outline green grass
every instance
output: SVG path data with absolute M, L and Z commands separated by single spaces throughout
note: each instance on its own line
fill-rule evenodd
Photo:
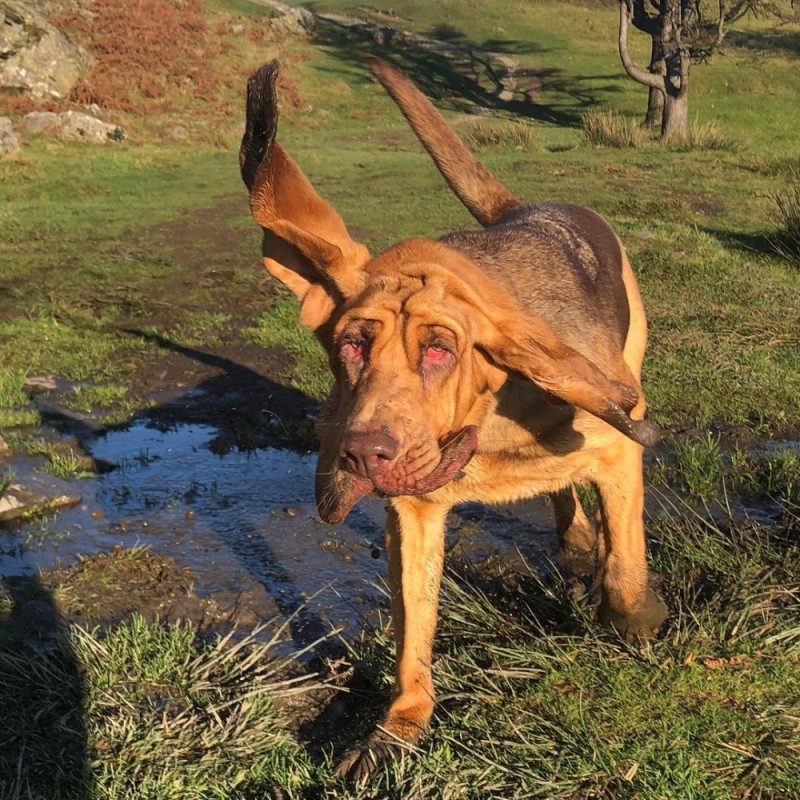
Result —
M 775 207 L 774 216 L 778 230 L 773 235 L 773 245 L 778 253 L 796 266 L 800 266 L 800 167 L 796 166 L 786 171 L 783 176 L 786 181 L 786 185 L 775 197 Z
M 469 147 L 474 150 L 508 147 L 520 151 L 535 151 L 544 149 L 542 143 L 537 137 L 532 126 L 523 122 L 504 120 L 478 119 L 464 119 L 457 129 L 458 134 Z
M 792 797 L 800 777 L 800 570 L 796 516 L 770 527 L 745 522 L 714 527 L 682 505 L 666 504 L 650 523 L 654 565 L 672 612 L 661 637 L 639 648 L 625 644 L 593 621 L 584 599 L 572 600 L 563 585 L 496 559 L 479 566 L 452 562 L 445 577 L 434 667 L 438 704 L 433 728 L 412 756 L 380 772 L 365 786 L 349 789 L 333 778 L 330 759 L 313 760 L 289 730 L 304 705 L 282 705 L 282 696 L 309 686 L 289 677 L 294 664 L 273 658 L 278 638 L 261 644 L 249 636 L 207 641 L 189 624 L 156 625 L 137 618 L 104 632 L 72 628 L 46 638 L 48 647 L 32 647 L 11 635 L 19 594 L 0 593 L 0 683 L 4 712 L 3 771 L 23 788 L 8 797 L 44 796 L 58 800 L 101 798 L 333 798 L 544 798 L 635 797 L 643 800 L 753 796 Z M 355 670 L 348 706 L 361 710 L 319 733 L 340 752 L 370 728 L 375 711 L 385 703 L 393 674 L 393 651 L 388 628 L 378 627 L 351 646 L 347 659 Z M 51 601 L 43 593 L 38 608 Z
M 310 763 L 282 723 L 276 702 L 310 685 L 310 676 L 291 678 L 286 661 L 275 657 L 276 640 L 247 635 L 204 642 L 195 627 L 187 623 L 164 625 L 134 617 L 130 622 L 106 631 L 86 631 L 78 627 L 51 636 L 46 649 L 24 642 L 7 642 L 0 649 L 3 747 L 0 753 L 0 793 L 7 798 L 41 796 L 56 800 L 80 798 L 250 798 L 279 786 L 291 793 L 310 775 Z
M 5 493 L 8 488 L 14 481 L 15 473 L 10 469 L 3 469 L 0 473 L 0 498 Z
M 312 397 L 322 401 L 330 390 L 332 383 L 328 362 L 324 351 L 310 331 L 300 326 L 298 322 L 299 305 L 293 297 L 283 296 L 275 302 L 273 306 L 258 317 L 254 326 L 245 332 L 246 337 L 251 341 L 263 347 L 281 347 L 293 358 L 294 362 L 289 378 L 292 385 Z
M 640 147 L 649 139 L 649 131 L 641 126 L 640 121 L 623 116 L 619 113 L 606 111 L 584 114 L 581 119 L 581 127 L 586 141 L 592 145 L 616 148 L 635 148 Z
M 800 458 L 792 449 L 726 450 L 715 435 L 679 440 L 659 473 L 696 500 L 728 492 L 777 498 L 785 510 L 773 528 L 744 521 L 716 526 L 670 502 L 651 524 L 653 559 L 672 613 L 661 638 L 637 650 L 596 626 L 583 602 L 529 574 L 512 574 L 505 565 L 453 566 L 446 581 L 435 667 L 439 704 L 432 732 L 415 755 L 361 789 L 348 790 L 331 777 L 331 760 L 311 761 L 274 698 L 286 688 L 262 644 L 206 642 L 189 625 L 150 625 L 136 619 L 102 633 L 72 628 L 45 647 L 0 647 L 1 797 L 63 800 L 244 797 L 330 798 L 669 798 L 792 797 L 800 783 L 800 554 L 797 548 Z M 797 54 L 778 47 L 766 21 L 750 22 L 713 63 L 692 70 L 691 111 L 704 138 L 691 149 L 671 150 L 649 140 L 630 150 L 596 147 L 583 143 L 579 117 L 587 111 L 643 118 L 647 94 L 622 74 L 615 48 L 616 10 L 600 5 L 444 2 L 424 5 L 403 0 L 389 4 L 403 19 L 397 25 L 425 32 L 447 20 L 478 55 L 503 50 L 542 78 L 541 94 L 531 105 L 494 109 L 491 123 L 474 117 L 461 79 L 429 54 L 392 54 L 432 93 L 458 129 L 477 129 L 482 161 L 521 198 L 584 203 L 606 216 L 622 236 L 640 281 L 651 324 L 645 383 L 652 418 L 676 428 L 742 426 L 758 437 L 800 429 L 800 350 L 797 326 L 800 271 L 771 250 L 776 196 L 800 158 Z M 324 356 L 310 333 L 297 326 L 297 303 L 263 282 L 257 226 L 250 220 L 236 160 L 242 100 L 231 91 L 231 110 L 194 108 L 192 120 L 209 124 L 186 144 L 158 140 L 169 119 L 126 120 L 135 134 L 125 143 L 94 150 L 67 143 L 28 142 L 22 158 L 0 162 L 0 289 L 0 427 L 16 447 L 31 439 L 4 431 L 40 422 L 23 387 L 26 376 L 51 373 L 82 383 L 64 402 L 76 412 L 123 420 L 151 402 L 136 384 L 137 370 L 168 355 L 130 330 L 148 331 L 182 348 L 253 345 L 284 350 L 290 364 L 280 379 L 319 399 L 331 385 Z M 473 226 L 357 54 L 363 43 L 333 36 L 312 46 L 300 42 L 283 65 L 303 99 L 283 112 L 279 138 L 372 253 L 403 237 Z M 356 742 L 387 698 L 393 669 L 389 632 L 371 631 L 349 654 L 365 687 L 352 704 L 367 711 L 320 737 L 340 751 Z M 13 634 L 14 599 L 0 591 L 0 643 Z M 358 0 L 324 0 L 318 8 L 355 11 Z M 308 435 L 307 422 L 281 421 L 286 436 Z M 250 14 L 249 4 L 215 0 L 215 9 Z M 479 90 L 492 91 L 488 73 L 472 59 Z M 273 54 L 252 47 L 242 73 Z M 639 39 L 632 46 L 640 64 L 648 55 Z
M 731 45 L 713 64 L 692 69 L 692 112 L 714 150 L 671 151 L 651 142 L 629 151 L 582 146 L 579 119 L 586 109 L 636 118 L 644 114 L 646 94 L 622 74 L 614 48 L 615 10 L 549 3 L 542 7 L 516 2 L 478 14 L 462 1 L 449 0 L 439 7 L 392 4 L 406 27 L 425 32 L 448 18 L 474 48 L 506 52 L 543 79 L 537 101 L 486 121 L 464 113 L 463 85 L 436 60 L 422 62 L 408 48 L 393 55 L 442 101 L 447 115 L 460 128 L 492 129 L 480 158 L 522 198 L 586 203 L 604 214 L 621 234 L 640 279 L 651 322 L 651 343 L 645 377 L 652 415 L 660 422 L 679 425 L 742 424 L 770 432 L 800 427 L 796 301 L 800 274 L 770 249 L 768 238 L 776 228 L 773 197 L 783 188 L 777 168 L 799 158 L 788 132 L 800 126 L 800 114 L 793 100 L 800 88 L 796 60 L 782 51 Z M 164 356 L 157 348 L 125 333 L 124 328 L 150 328 L 186 347 L 253 341 L 254 322 L 275 297 L 259 300 L 258 230 L 249 218 L 236 164 L 238 108 L 232 92 L 228 132 L 187 145 L 146 139 L 91 151 L 75 145 L 30 143 L 23 160 L 0 163 L 6 201 L 0 215 L 0 259 L 9 266 L 9 291 L 0 304 L 0 357 L 13 380 L 34 369 L 119 388 L 134 380 L 138 364 Z M 303 42 L 283 67 L 303 95 L 301 105 L 284 107 L 280 137 L 325 196 L 374 252 L 407 235 L 435 235 L 472 222 L 443 184 L 391 102 L 369 77 L 352 39 L 331 37 L 313 49 Z M 325 392 L 325 379 L 316 373 L 320 359 L 298 341 L 290 354 L 297 364 L 285 378 L 317 397 Z M 0 404 L 0 424 L 10 427 L 37 421 L 25 399 Z M 765 22 L 747 26 L 751 43 L 768 32 Z M 126 415 L 148 402 L 132 390 Z M 330 2 L 319 7 L 355 11 L 356 3 Z M 515 135 L 523 129 L 536 145 L 533 152 Z M 480 84 L 488 91 L 487 74 L 476 61 Z M 120 418 L 111 398 L 98 404 Z M 288 347 L 272 334 L 264 334 L 271 346 Z M 263 58 L 253 46 L 247 58 Z M 87 408 L 75 397 L 75 410 Z
M 44 457 L 40 469 L 62 479 L 74 479 L 94 477 L 96 473 L 92 467 L 92 461 L 90 457 L 77 453 L 70 445 L 55 441 L 51 441 L 41 438 L 32 438 L 25 441 L 25 448 L 29 454 Z

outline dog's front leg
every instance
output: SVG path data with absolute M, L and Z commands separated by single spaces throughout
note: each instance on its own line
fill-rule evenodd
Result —
M 444 551 L 444 522 L 450 506 L 431 504 L 412 497 L 392 499 L 386 526 L 386 541 L 391 597 L 392 624 L 397 650 L 395 681 L 391 705 L 384 720 L 367 740 L 347 754 L 336 771 L 357 781 L 362 780 L 381 762 L 399 755 L 410 745 L 418 741 L 427 728 L 434 706 L 434 692 L 431 671 L 432 647 L 436 624 Z

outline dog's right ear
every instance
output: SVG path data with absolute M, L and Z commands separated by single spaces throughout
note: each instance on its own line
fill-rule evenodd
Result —
M 263 256 L 266 270 L 295 294 L 301 302 L 301 323 L 315 330 L 327 320 L 334 307 L 363 286 L 363 267 L 370 258 L 367 248 L 350 237 L 344 223 L 335 210 L 318 195 L 306 177 L 291 158 L 275 140 L 278 116 L 276 90 L 278 62 L 274 61 L 264 65 L 250 76 L 247 85 L 246 126 L 240 150 L 240 168 L 243 179 L 250 192 L 250 205 L 253 216 L 264 230 Z

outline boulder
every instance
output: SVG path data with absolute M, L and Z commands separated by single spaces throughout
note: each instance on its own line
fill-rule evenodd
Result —
M 125 132 L 121 127 L 107 123 L 101 120 L 83 113 L 72 111 L 67 111 L 58 115 L 60 119 L 60 125 L 59 130 L 62 137 L 77 140 L 104 143 L 110 140 L 115 141 L 122 141 L 125 137 Z
M 31 94 L 35 98 L 62 98 L 67 95 L 87 65 L 87 57 L 80 49 L 70 43 L 61 32 L 48 22 L 40 12 L 38 4 L 27 0 L 0 0 L 0 90 Z
M 19 139 L 13 128 L 11 119 L 7 117 L 0 117 L 0 157 L 7 155 L 12 155 L 18 152 L 21 147 Z
M 32 112 L 24 116 L 24 123 L 26 131 L 35 134 L 55 134 L 64 138 L 99 143 L 104 143 L 110 140 L 115 141 L 122 141 L 125 137 L 125 132 L 123 128 L 103 121 L 90 115 L 74 111 L 68 111 L 60 113 L 46 112 Z
M 60 126 L 60 120 L 59 115 L 53 112 L 46 111 L 42 112 L 33 112 L 26 114 L 23 120 L 25 129 L 28 133 L 39 134 L 56 132 Z
M 306 34 L 312 31 L 315 25 L 315 17 L 313 13 L 304 8 L 297 7 L 275 0 L 253 0 L 259 4 L 269 7 L 271 11 L 270 18 L 270 27 L 274 30 L 282 31 L 291 34 Z

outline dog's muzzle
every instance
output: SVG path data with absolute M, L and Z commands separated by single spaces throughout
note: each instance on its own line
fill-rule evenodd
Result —
M 317 499 L 320 516 L 325 522 L 338 523 L 345 517 L 360 498 L 373 491 L 381 496 L 423 495 L 437 490 L 452 480 L 457 479 L 477 449 L 477 427 L 469 425 L 450 435 L 440 442 L 440 459 L 436 466 L 425 474 L 404 470 L 405 464 L 398 462 L 399 445 L 391 436 L 383 432 L 349 433 L 340 442 L 340 468 L 327 475 L 317 475 Z

